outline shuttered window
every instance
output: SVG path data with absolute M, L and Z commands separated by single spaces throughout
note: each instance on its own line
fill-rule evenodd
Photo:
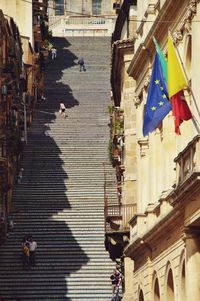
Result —
M 92 3 L 92 14 L 95 15 L 101 15 L 102 13 L 102 0 L 93 0 Z

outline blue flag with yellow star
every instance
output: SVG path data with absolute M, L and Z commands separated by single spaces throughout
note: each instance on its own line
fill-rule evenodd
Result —
M 159 57 L 158 53 L 156 53 L 150 83 L 148 91 L 147 100 L 144 115 L 143 132 L 144 137 L 154 130 L 169 112 L 172 109 L 171 104 L 169 101 L 167 88 L 165 82 Z

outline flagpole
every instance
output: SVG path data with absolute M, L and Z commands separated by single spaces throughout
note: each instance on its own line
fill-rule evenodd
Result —
M 194 94 L 190 85 L 189 81 L 184 65 L 178 49 L 174 43 L 171 32 L 169 30 L 170 36 L 171 34 L 171 39 L 176 50 L 178 55 L 178 57 L 180 61 L 182 68 L 182 69 L 184 73 L 185 78 L 188 84 L 188 87 L 191 93 L 192 97 L 194 101 L 195 106 L 199 116 L 200 118 L 200 111 L 197 104 Z M 196 120 L 194 121 L 199 124 Z M 200 132 L 200 130 L 197 131 Z M 193 117 L 194 119 L 194 116 Z
M 196 119 L 194 115 L 192 115 L 192 121 L 196 129 L 198 134 L 200 134 L 200 131 L 199 124 Z

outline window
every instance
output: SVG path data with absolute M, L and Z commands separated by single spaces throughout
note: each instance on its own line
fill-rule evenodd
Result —
M 64 15 L 64 0 L 55 0 L 55 15 Z
M 167 291 L 166 295 L 167 299 L 165 300 L 170 301 L 175 301 L 174 285 L 172 270 L 170 269 L 168 273 L 167 282 Z
M 95 15 L 101 15 L 102 13 L 102 0 L 93 0 L 92 3 L 92 14 Z
M 154 301 L 159 301 L 160 299 L 160 293 L 158 279 L 155 280 L 154 289 Z
M 144 299 L 143 292 L 141 290 L 139 296 L 139 301 L 144 301 Z

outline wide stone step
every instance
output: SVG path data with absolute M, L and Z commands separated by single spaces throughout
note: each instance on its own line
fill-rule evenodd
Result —
M 109 121 L 108 106 L 110 102 L 110 39 L 105 38 L 73 38 L 68 41 L 64 38 L 54 39 L 58 49 L 58 58 L 54 61 L 49 60 L 45 77 L 45 92 L 47 96 L 47 102 L 38 104 L 34 111 L 34 116 L 32 125 L 28 132 L 28 143 L 25 148 L 21 164 L 24 169 L 22 183 L 15 185 L 13 197 L 13 211 L 10 215 L 14 222 L 14 230 L 8 234 L 6 242 L 0 248 L 0 297 L 8 301 L 14 301 L 18 295 L 22 301 L 89 301 L 106 301 L 111 299 L 111 286 L 109 277 L 113 270 L 114 264 L 105 250 L 104 241 L 104 168 L 107 173 L 113 171 L 108 179 L 114 180 L 109 191 L 117 204 L 117 199 L 115 183 L 115 173 L 108 161 Z M 23 236 L 31 233 L 38 243 L 38 247 L 36 256 L 37 266 L 30 270 L 22 270 L 21 253 L 21 240 Z M 80 55 L 84 56 L 88 72 L 80 72 L 75 62 Z M 66 104 L 68 118 L 62 119 L 59 114 L 59 104 L 62 99 Z

